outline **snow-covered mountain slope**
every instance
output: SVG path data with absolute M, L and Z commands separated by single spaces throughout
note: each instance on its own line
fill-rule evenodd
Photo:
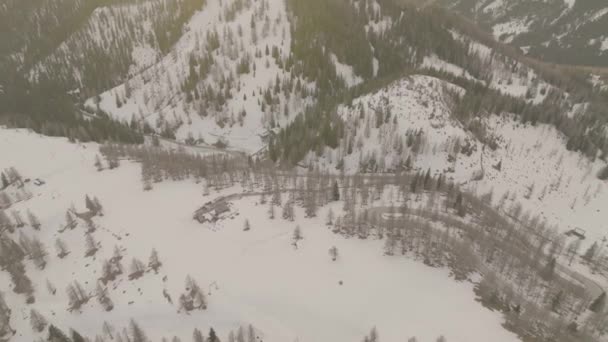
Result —
M 130 121 L 134 119 L 144 121 L 159 131 L 175 130 L 176 138 L 183 140 L 189 137 L 214 143 L 222 137 L 233 146 L 253 153 L 264 145 L 262 138 L 275 125 L 282 126 L 307 103 L 307 98 L 299 93 L 291 94 L 292 88 L 309 86 L 304 80 L 296 79 L 283 68 L 284 61 L 290 54 L 290 26 L 283 1 L 275 0 L 232 2 L 228 1 L 210 0 L 202 11 L 197 12 L 185 27 L 185 33 L 174 46 L 171 52 L 151 67 L 131 77 L 123 84 L 87 101 L 87 106 L 93 109 L 100 108 L 120 120 Z
M 29 28 L 22 33 L 23 45 L 22 50 L 12 55 L 24 54 L 21 67 L 31 81 L 52 80 L 62 87 L 77 92 L 82 91 L 84 95 L 91 95 L 119 84 L 125 79 L 155 63 L 162 55 L 166 54 L 177 39 L 181 36 L 183 24 L 189 20 L 193 13 L 204 7 L 205 0 L 136 0 L 118 1 L 108 0 L 78 1 L 74 3 L 73 16 L 68 16 L 64 7 L 69 5 L 59 0 L 55 0 L 53 4 L 47 4 L 47 8 L 37 9 L 32 15 L 36 24 L 49 20 L 52 24 L 46 32 L 44 28 L 39 28 L 37 32 Z M 6 9 L 8 15 L 18 11 L 19 5 L 16 9 Z M 69 17 L 62 21 L 63 16 Z
M 608 5 L 605 1 L 599 0 L 578 1 L 574 0 L 560 0 L 540 1 L 518 0 L 505 1 L 501 0 L 447 0 L 435 2 L 464 15 L 483 27 L 488 28 L 497 40 L 508 43 L 520 48 L 530 55 L 543 60 L 560 63 L 599 66 L 607 66 L 608 51 L 604 43 L 607 36 L 606 29 L 608 25 Z
M 339 165 L 349 172 L 374 172 L 412 169 L 423 172 L 442 173 L 467 189 L 480 195 L 491 193 L 492 203 L 506 213 L 528 221 L 535 216 L 563 232 L 576 228 L 585 229 L 588 233 L 588 243 L 601 240 L 608 235 L 604 222 L 608 219 L 608 212 L 604 206 L 608 201 L 608 184 L 596 177 L 607 164 L 599 159 L 593 162 L 579 153 L 567 150 L 565 137 L 553 127 L 545 124 L 524 124 L 518 117 L 508 113 L 486 113 L 465 128 L 453 113 L 455 97 L 463 94 L 465 90 L 447 82 L 429 76 L 413 75 L 395 82 L 376 92 L 353 100 L 351 105 L 339 107 L 338 113 L 347 124 L 345 137 L 337 150 L 327 149 L 321 158 L 311 153 L 306 162 L 333 169 Z
M 253 325 L 256 335 L 265 341 L 358 341 L 375 326 L 383 341 L 399 341 L 414 335 L 422 341 L 435 340 L 440 334 L 453 341 L 517 341 L 515 337 L 501 328 L 501 316 L 484 308 L 474 301 L 471 284 L 453 282 L 445 269 L 433 269 L 411 260 L 382 256 L 381 241 L 342 238 L 327 229 L 323 218 L 328 207 L 321 210 L 320 218 L 306 219 L 298 208 L 296 215 L 304 238 L 295 250 L 291 242 L 295 222 L 268 219 L 266 206 L 260 206 L 258 196 L 242 198 L 233 203 L 234 219 L 201 225 L 192 220 L 192 212 L 203 203 L 222 194 L 242 192 L 240 187 L 229 188 L 210 195 L 202 195 L 202 186 L 191 181 L 158 183 L 152 191 L 143 191 L 140 184 L 140 172 L 137 164 L 125 160 L 118 169 L 98 171 L 93 165 L 99 148 L 93 144 L 69 144 L 66 139 L 42 137 L 28 132 L 1 129 L 0 133 L 2 164 L 14 167 L 25 177 L 42 179 L 46 184 L 38 186 L 27 182 L 25 186 L 32 196 L 11 206 L 10 210 L 35 213 L 41 222 L 39 231 L 27 225 L 8 235 L 17 240 L 21 236 L 40 239 L 47 248 L 46 267 L 39 271 L 30 260 L 25 262 L 26 272 L 34 284 L 36 302 L 25 306 L 25 296 L 12 293 L 12 283 L 6 272 L 0 272 L 0 282 L 7 304 L 13 309 L 10 324 L 17 331 L 13 341 L 31 341 L 47 335 L 33 333 L 30 327 L 30 309 L 35 309 L 50 322 L 66 332 L 71 327 L 88 336 L 102 335 L 102 324 L 107 321 L 117 335 L 133 318 L 154 342 L 164 336 L 190 340 L 194 327 L 206 332 L 212 326 L 222 339 L 240 326 Z M 126 273 L 104 286 L 115 307 L 106 313 L 94 297 L 79 310 L 69 312 L 65 287 L 77 280 L 88 294 L 95 294 L 97 281 L 102 273 L 102 262 L 114 256 L 116 245 L 121 252 Z M 97 197 L 103 205 L 104 216 L 92 218 L 97 228 L 92 234 L 100 249 L 91 257 L 85 257 L 87 225 L 79 218 L 77 228 L 58 231 L 65 223 L 65 211 L 72 206 L 76 212 L 85 211 L 83 200 L 86 194 Z M 178 296 L 184 292 L 184 281 L 188 275 L 198 282 L 208 300 L 208 310 L 178 313 Z M 138 279 L 129 281 L 126 274 L 132 259 L 147 260 L 152 249 L 157 249 L 162 264 L 157 275 L 151 270 Z M 57 238 L 63 240 L 70 253 L 61 260 L 51 248 Z M 332 262 L 326 251 L 332 246 L 337 246 L 340 254 L 338 261 Z M 251 231 L 242 231 L 245 218 L 251 222 Z M 57 291 L 52 295 L 44 284 L 48 281 Z M 341 204 L 335 203 L 331 208 L 339 214 Z M 164 291 L 174 299 L 171 305 L 163 295 Z
M 458 41 L 467 46 L 470 54 L 479 60 L 480 65 L 472 65 L 467 69 L 442 60 L 435 55 L 426 56 L 421 67 L 448 73 L 456 77 L 461 77 L 490 87 L 506 95 L 525 99 L 531 103 L 536 104 L 542 103 L 550 91 L 556 88 L 545 81 L 529 66 L 513 58 L 499 53 L 494 49 L 467 36 L 455 31 L 451 31 L 452 36 Z M 468 69 L 473 69 L 477 71 L 475 78 Z

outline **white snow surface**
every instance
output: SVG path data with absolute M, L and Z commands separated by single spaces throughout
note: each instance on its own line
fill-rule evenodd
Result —
M 564 0 L 564 3 L 569 7 L 567 8 L 572 9 L 574 6 L 576 2 L 576 0 Z
M 118 169 L 98 171 L 92 166 L 99 147 L 94 144 L 69 144 L 66 139 L 44 137 L 22 130 L 0 129 L 1 167 L 15 166 L 25 177 L 43 179 L 47 183 L 39 187 L 28 185 L 33 197 L 10 208 L 23 212 L 29 209 L 38 215 L 42 223 L 40 233 L 27 226 L 20 230 L 30 236 L 36 234 L 51 251 L 55 238 L 61 237 L 68 245 L 72 253 L 61 261 L 50 251 L 47 268 L 38 272 L 28 260 L 26 268 L 36 287 L 36 303 L 30 306 L 24 304 L 24 298 L 8 291 L 10 282 L 5 272 L 0 273 L 0 285 L 14 311 L 11 323 L 18 333 L 14 341 L 31 341 L 37 337 L 29 327 L 29 308 L 34 307 L 49 320 L 64 330 L 73 327 L 90 336 L 100 333 L 102 322 L 107 321 L 121 328 L 133 317 L 155 342 L 163 336 L 177 336 L 189 341 L 196 326 L 206 332 L 212 325 L 222 339 L 240 325 L 253 324 L 258 335 L 268 342 L 299 341 L 359 341 L 375 325 L 383 341 L 398 342 L 415 335 L 422 341 L 431 341 L 442 335 L 454 342 L 518 341 L 516 337 L 502 328 L 500 314 L 486 309 L 475 301 L 471 283 L 451 280 L 446 269 L 435 269 L 402 257 L 387 257 L 382 254 L 381 241 L 349 239 L 331 233 L 320 218 L 308 219 L 298 210 L 297 223 L 267 219 L 266 206 L 257 205 L 258 196 L 237 200 L 233 206 L 241 213 L 236 218 L 213 225 L 201 225 L 192 220 L 192 213 L 199 205 L 222 193 L 202 196 L 202 186 L 190 181 L 159 183 L 152 191 L 142 192 L 139 165 L 124 160 Z M 67 312 L 66 284 L 77 279 L 90 292 L 100 271 L 102 260 L 111 256 L 115 244 L 126 250 L 123 263 L 127 268 L 133 256 L 145 261 L 153 247 L 158 250 L 163 265 L 159 274 L 147 273 L 140 280 L 128 281 L 122 276 L 107 288 L 116 308 L 104 313 L 95 299 L 91 300 L 80 314 Z M 94 219 L 100 228 L 93 234 L 102 247 L 94 258 L 84 258 L 84 230 L 81 223 L 76 229 L 58 233 L 57 229 L 64 220 L 65 211 L 72 204 L 82 211 L 84 194 L 96 195 L 104 205 L 105 216 Z M 184 288 L 184 278 L 189 274 L 208 292 L 208 310 L 181 314 L 162 297 L 162 290 L 167 289 L 175 301 Z M 296 251 L 291 244 L 291 236 L 296 223 L 300 224 L 304 237 Z M 327 252 L 332 245 L 339 247 L 340 259 L 332 263 Z M 54 297 L 43 286 L 47 278 L 59 289 Z M 242 231 L 244 218 L 251 220 L 251 232 Z M 238 187 L 221 193 L 242 192 Z M 327 208 L 323 208 L 318 217 L 325 217 Z M 340 204 L 336 204 L 333 209 L 339 213 Z

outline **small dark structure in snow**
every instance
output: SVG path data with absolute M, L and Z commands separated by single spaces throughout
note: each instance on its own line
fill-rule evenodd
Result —
M 580 228 L 575 228 L 571 230 L 570 230 L 565 233 L 568 236 L 575 236 L 582 240 L 583 239 L 585 239 L 586 231 Z
M 230 210 L 229 204 L 224 200 L 220 200 L 213 202 L 208 202 L 196 211 L 193 218 L 201 223 L 208 222 L 216 222 L 227 214 Z

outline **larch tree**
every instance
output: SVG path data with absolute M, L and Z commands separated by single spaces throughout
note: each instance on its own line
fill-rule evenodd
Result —
M 334 219 L 335 219 L 333 210 L 330 208 L 328 211 L 327 217 L 326 220 L 326 225 L 331 226 L 333 223 Z
M 583 256 L 583 259 L 589 263 L 590 263 L 594 260 L 598 249 L 598 244 L 596 240 L 588 249 L 587 249 Z
M 193 342 L 205 342 L 205 339 L 202 333 L 199 329 L 195 328 L 193 332 Z
M 162 266 L 162 264 L 159 259 L 157 250 L 153 248 L 149 259 L 148 266 L 151 269 L 156 273 L 158 273 L 158 269 Z
M 30 313 L 30 324 L 33 330 L 34 331 L 39 333 L 43 331 L 46 327 L 48 323 L 44 317 L 36 310 L 31 308 Z
M 40 269 L 44 269 L 46 265 L 46 257 L 48 254 L 46 248 L 38 238 L 33 238 L 30 248 L 30 256 L 36 266 Z
M 132 319 L 130 321 L 130 328 L 131 342 L 149 342 L 149 341 L 145 333 L 141 327 Z
M 55 326 L 51 324 L 49 327 L 48 332 L 48 336 L 47 341 L 50 342 L 71 342 L 70 340 L 65 333 Z
M 114 333 L 115 329 L 114 328 L 111 324 L 106 321 L 105 320 L 102 326 L 102 332 L 104 336 L 112 340 L 114 339 Z
M 72 342 L 86 342 L 85 338 L 78 332 L 76 330 L 72 330 Z
M 11 214 L 13 217 L 14 225 L 18 228 L 22 228 L 25 224 L 19 212 L 15 210 L 14 209 L 11 213 Z
M 66 212 L 66 228 L 73 229 L 77 226 L 77 222 L 76 221 L 73 217 L 69 210 L 67 211 Z
M 130 268 L 130 272 L 128 276 L 129 280 L 134 280 L 139 278 L 142 277 L 145 271 L 145 265 L 138 259 L 133 257 L 132 262 Z
M 95 160 L 94 166 L 96 167 L 97 171 L 102 171 L 103 169 L 103 165 L 101 159 L 99 155 L 96 155 Z
M 70 253 L 67 246 L 64 241 L 59 238 L 57 238 L 55 242 L 55 247 L 57 254 L 57 256 L 61 259 L 63 259 L 65 257 Z
M 27 214 L 29 223 L 31 227 L 35 229 L 35 230 L 39 230 L 41 225 L 40 221 L 39 220 L 35 214 L 32 211 L 28 210 Z
M 46 283 L 46 287 L 49 293 L 49 294 L 54 295 L 56 294 L 56 288 L 47 278 Z
M 332 261 L 336 261 L 338 258 L 338 250 L 336 246 L 332 246 L 329 250 L 329 254 L 332 259 Z
M 97 243 L 94 238 L 92 234 L 86 234 L 85 241 L 85 257 L 90 257 L 95 255 L 99 248 Z
M 293 234 L 293 238 L 294 244 L 298 245 L 297 244 L 298 242 L 303 239 L 303 237 L 301 229 L 299 225 L 297 225 L 294 230 Z
M 238 330 L 237 331 L 236 338 L 236 342 L 245 342 L 245 335 L 244 330 L 242 326 L 239 326 Z
M 207 341 L 208 342 L 220 342 L 219 338 L 218 338 L 214 329 L 212 328 L 210 328 L 209 335 Z
M 254 327 L 250 324 L 248 326 L 247 342 L 255 342 L 256 340 L 256 335 Z

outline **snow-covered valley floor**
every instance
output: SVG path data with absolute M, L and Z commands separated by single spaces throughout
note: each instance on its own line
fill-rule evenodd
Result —
M 10 207 L 23 213 L 29 209 L 39 217 L 43 225 L 38 233 L 27 225 L 14 233 L 39 237 L 49 251 L 46 268 L 39 272 L 30 261 L 26 262 L 27 274 L 35 285 L 36 303 L 26 306 L 24 296 L 13 294 L 8 273 L 0 272 L 0 287 L 13 311 L 11 326 L 18 331 L 13 341 L 31 341 L 42 335 L 34 334 L 29 325 L 29 310 L 34 307 L 51 323 L 66 331 L 73 328 L 90 337 L 100 334 L 104 320 L 120 330 L 134 318 L 153 341 L 177 336 L 188 342 L 195 327 L 206 333 L 213 326 L 223 341 L 231 330 L 252 324 L 261 341 L 359 341 L 375 326 L 382 341 L 402 341 L 415 335 L 419 341 L 433 341 L 442 334 L 451 342 L 517 341 L 516 337 L 502 328 L 502 316 L 485 308 L 475 301 L 472 284 L 451 280 L 446 269 L 435 269 L 402 257 L 382 256 L 381 241 L 349 239 L 334 234 L 325 226 L 324 219 L 327 207 L 321 209 L 317 218 L 307 220 L 299 207 L 296 212 L 296 222 L 268 218 L 266 205 L 258 205 L 258 196 L 246 197 L 232 203 L 239 216 L 215 224 L 200 224 L 192 219 L 192 213 L 205 202 L 223 194 L 243 191 L 237 187 L 203 196 L 202 186 L 191 181 L 160 183 L 147 193 L 142 190 L 139 165 L 125 160 L 118 169 L 98 172 L 93 165 L 98 151 L 97 145 L 69 144 L 66 139 L 42 137 L 25 131 L 0 129 L 0 168 L 14 166 L 26 178 L 41 178 L 47 183 L 41 186 L 26 185 L 33 196 Z M 125 249 L 123 263 L 127 269 L 133 257 L 146 261 L 153 247 L 157 250 L 163 264 L 158 273 L 148 272 L 140 279 L 128 281 L 125 274 L 107 286 L 115 308 L 106 313 L 93 298 L 80 313 L 67 311 L 68 301 L 64 287 L 77 279 L 87 291 L 93 292 L 103 260 L 111 257 L 115 246 Z M 92 234 L 102 247 L 93 257 L 84 258 L 85 229 L 82 223 L 75 229 L 59 234 L 58 229 L 65 221 L 65 212 L 73 203 L 78 211 L 83 211 L 85 194 L 98 197 L 104 207 L 105 216 L 94 218 L 99 228 Z M 195 279 L 208 297 L 208 310 L 178 313 L 178 307 L 167 302 L 163 296 L 163 288 L 176 300 L 183 291 L 187 275 Z M 71 252 L 65 259 L 58 259 L 52 247 L 57 236 L 65 241 Z M 294 249 L 292 237 L 296 224 L 300 225 L 304 239 Z M 337 261 L 332 261 L 327 251 L 333 246 L 337 246 L 340 255 Z M 58 289 L 56 295 L 51 295 L 44 286 L 47 279 Z M 243 231 L 244 219 L 250 219 L 251 231 Z M 341 206 L 337 202 L 333 209 L 338 213 Z

